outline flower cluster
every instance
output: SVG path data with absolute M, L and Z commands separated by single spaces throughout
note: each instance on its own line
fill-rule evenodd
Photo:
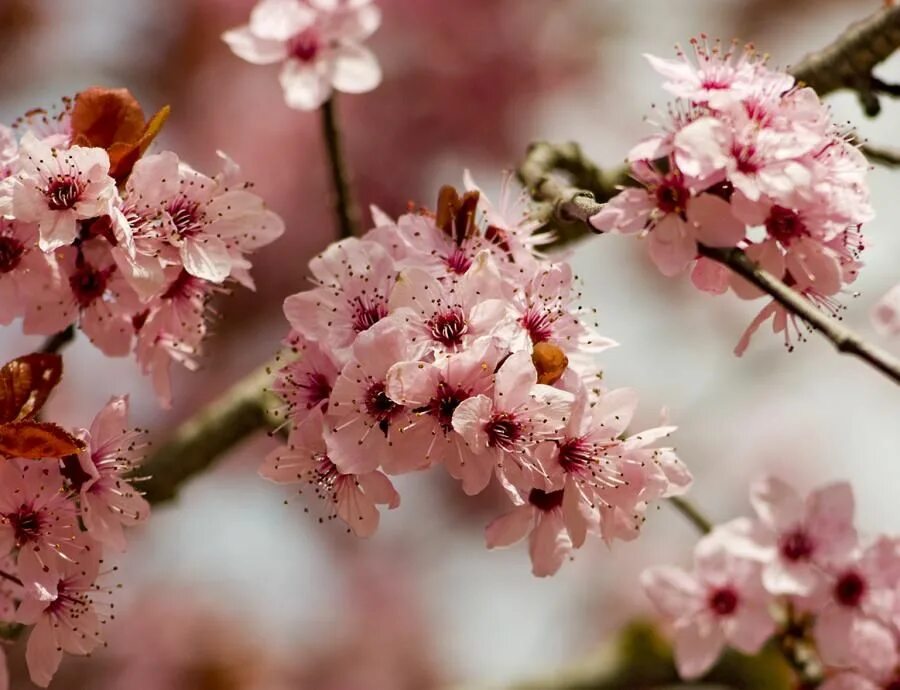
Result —
M 31 459 L 0 457 L 0 613 L 0 621 L 31 626 L 25 656 L 33 683 L 47 687 L 60 664 L 63 652 L 85 655 L 102 643 L 102 625 L 111 615 L 105 596 L 112 592 L 98 583 L 105 549 L 122 552 L 125 548 L 124 528 L 148 519 L 149 504 L 127 480 L 138 462 L 143 448 L 142 433 L 128 428 L 128 398 L 114 398 L 100 411 L 89 428 L 76 430 L 72 436 L 80 441 L 80 451 L 59 459 Z
M 332 90 L 355 94 L 371 91 L 381 83 L 381 71 L 376 57 L 361 43 L 378 29 L 381 19 L 380 9 L 369 0 L 261 0 L 253 9 L 248 24 L 225 32 L 222 37 L 236 55 L 252 64 L 282 63 L 280 80 L 287 106 L 301 110 L 315 110 L 331 97 Z
M 796 290 L 817 307 L 834 314 L 842 308 L 835 298 L 854 280 L 861 265 L 858 254 L 864 248 L 859 226 L 872 218 L 866 182 L 867 162 L 861 153 L 831 121 L 829 111 L 812 89 L 799 86 L 789 74 L 771 69 L 749 47 L 742 52 L 708 45 L 705 38 L 692 42 L 694 60 L 683 54 L 675 61 L 648 56 L 653 68 L 667 79 L 664 87 L 677 98 L 659 132 L 638 144 L 627 156 L 636 186 L 623 191 L 590 220 L 597 230 L 646 235 L 650 256 L 662 274 L 675 275 L 692 265 L 691 279 L 697 288 L 719 295 L 730 289 L 742 299 L 756 299 L 764 293 L 703 255 L 703 247 L 740 248 L 760 266 Z M 772 318 L 774 331 L 783 333 L 787 347 L 801 334 L 793 317 L 772 301 L 761 310 L 735 349 L 742 354 L 756 328 Z
M 756 518 L 740 518 L 716 528 L 696 545 L 694 570 L 690 573 L 674 567 L 654 567 L 643 574 L 643 583 L 650 598 L 675 627 L 675 656 L 681 676 L 696 679 L 712 666 L 726 644 L 745 653 L 757 653 L 767 640 L 777 635 L 785 647 L 801 650 L 807 676 L 824 681 L 823 690 L 873 690 L 900 687 L 900 589 L 900 539 L 882 536 L 873 541 L 860 541 L 853 523 L 854 499 L 848 483 L 829 484 L 803 499 L 794 489 L 776 478 L 765 478 L 752 488 L 751 498 Z
M 530 551 L 535 575 L 550 575 L 593 531 L 609 541 L 636 537 L 649 501 L 684 491 L 691 478 L 671 449 L 654 446 L 674 429 L 668 425 L 631 435 L 626 433 L 638 400 L 633 390 L 605 390 L 600 384 L 597 354 L 614 343 L 600 336 L 576 303 L 578 296 L 570 265 L 549 260 L 534 250 L 541 238 L 506 188 L 502 204 L 493 207 L 467 176 L 465 193 L 443 187 L 435 214 L 421 209 L 394 220 L 374 209 L 375 227 L 364 236 L 336 242 L 309 263 L 316 288 L 287 298 L 284 308 L 292 329 L 287 344 L 298 355 L 279 372 L 275 389 L 285 402 L 291 431 L 288 446 L 271 454 L 262 465 L 261 475 L 276 482 L 308 484 L 357 535 L 369 536 L 378 525 L 378 506 L 396 507 L 400 499 L 387 476 L 442 465 L 469 496 L 480 493 L 495 476 L 516 506 L 487 526 L 488 547 L 508 546 L 530 534 Z
M 206 315 L 209 297 L 231 279 L 251 288 L 248 254 L 281 235 L 284 223 L 240 179 L 237 167 L 229 159 L 215 178 L 197 172 L 169 151 L 142 156 L 167 117 L 167 108 L 146 122 L 141 108 L 127 91 L 93 88 L 79 94 L 56 116 L 37 110 L 16 124 L 16 130 L 0 126 L 0 325 L 22 316 L 25 333 L 50 335 L 77 324 L 97 347 L 110 356 L 124 356 L 133 350 L 144 372 L 150 375 L 164 405 L 170 399 L 169 370 L 173 361 L 193 368 L 207 330 Z

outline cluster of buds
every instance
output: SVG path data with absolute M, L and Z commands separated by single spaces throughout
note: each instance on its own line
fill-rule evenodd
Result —
M 661 612 L 674 626 L 676 663 L 683 678 L 699 678 L 713 665 L 726 644 L 744 653 L 756 653 L 773 637 L 793 657 L 805 676 L 800 681 L 821 684 L 822 690 L 894 690 L 900 683 L 900 539 L 883 536 L 865 542 L 859 539 L 854 524 L 854 499 L 848 483 L 831 484 L 803 497 L 779 479 L 767 478 L 752 487 L 751 496 L 756 518 L 741 518 L 717 527 L 697 544 L 692 573 L 668 566 L 652 568 L 643 574 L 645 590 Z
M 636 185 L 617 194 L 590 222 L 599 230 L 646 235 L 650 256 L 663 275 L 675 275 L 692 266 L 691 278 L 697 288 L 718 295 L 730 290 L 743 299 L 757 299 L 764 293 L 720 264 L 702 256 L 702 247 L 740 248 L 757 264 L 787 284 L 817 307 L 836 315 L 842 308 L 836 298 L 857 276 L 863 242 L 859 227 L 872 218 L 866 176 L 869 167 L 862 153 L 831 121 L 830 112 L 811 88 L 801 88 L 789 74 L 771 69 L 749 47 L 742 52 L 708 45 L 705 38 L 692 42 L 694 60 L 683 54 L 675 61 L 648 56 L 652 66 L 667 79 L 664 87 L 677 98 L 659 132 L 639 144 L 629 154 L 630 171 Z M 787 347 L 802 336 L 793 317 L 772 301 L 761 310 L 735 349 L 741 355 L 757 327 L 772 318 L 774 331 L 783 333 Z
M 111 592 L 98 584 L 105 550 L 124 551 L 126 542 L 124 528 L 146 520 L 150 512 L 148 502 L 128 483 L 144 446 L 141 431 L 128 429 L 128 399 L 115 397 L 99 412 L 88 429 L 67 430 L 36 418 L 47 398 L 62 376 L 62 363 L 58 355 L 34 354 L 13 360 L 0 369 L 0 583 L 0 622 L 31 626 L 25 654 L 32 682 L 46 688 L 59 666 L 63 653 L 86 655 L 102 643 L 102 625 L 109 616 L 109 605 L 103 597 Z M 0 689 L 9 688 L 5 661 L 0 657 Z
M 193 369 L 207 330 L 207 306 L 210 296 L 231 279 L 252 288 L 247 254 L 277 238 L 284 230 L 282 221 L 239 178 L 237 166 L 225 157 L 222 172 L 212 178 L 195 171 L 171 152 L 143 155 L 167 118 L 167 107 L 146 121 L 140 106 L 127 91 L 92 88 L 77 95 L 56 115 L 34 110 L 12 128 L 0 127 L 0 325 L 22 316 L 25 333 L 50 335 L 77 324 L 97 347 L 110 356 L 124 356 L 133 350 L 145 374 L 150 374 L 163 405 L 170 400 L 169 370 L 173 361 Z
M 373 209 L 375 227 L 363 236 L 336 242 L 309 263 L 316 288 L 288 297 L 283 307 L 292 328 L 286 344 L 298 355 L 279 372 L 275 388 L 287 405 L 290 434 L 288 445 L 267 458 L 260 473 L 275 482 L 308 484 L 357 535 L 368 536 L 378 527 L 378 505 L 397 506 L 400 499 L 387 476 L 443 466 L 469 496 L 480 493 L 495 476 L 516 507 L 487 526 L 488 547 L 507 546 L 529 535 L 534 574 L 551 575 L 591 532 L 609 541 L 636 537 L 649 502 L 684 491 L 691 478 L 671 449 L 655 446 L 674 429 L 668 426 L 626 434 L 638 401 L 633 390 L 606 390 L 601 384 L 597 354 L 615 344 L 599 335 L 580 307 L 571 266 L 544 257 L 534 249 L 543 239 L 507 187 L 496 208 L 467 176 L 465 193 L 444 186 L 435 212 L 412 211 L 394 220 Z

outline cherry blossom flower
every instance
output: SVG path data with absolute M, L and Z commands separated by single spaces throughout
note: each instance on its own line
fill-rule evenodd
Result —
M 818 651 L 823 661 L 830 666 L 859 669 L 868 674 L 885 676 L 894 672 L 900 662 L 896 630 L 900 617 L 897 584 L 900 579 L 900 540 L 882 537 L 861 553 L 849 557 L 842 563 L 832 565 L 827 582 L 829 590 L 827 603 L 818 611 L 814 628 L 814 635 Z
M 85 542 L 76 561 L 64 561 L 50 587 L 37 584 L 25 589 L 26 595 L 16 613 L 16 621 L 33 627 L 29 635 L 26 650 L 26 661 L 32 682 L 42 687 L 47 687 L 59 666 L 64 652 L 79 655 L 88 654 L 101 643 L 101 622 L 95 609 L 94 599 L 100 563 L 100 548 L 83 538 Z M 27 561 L 20 564 L 23 581 L 37 583 L 42 574 L 37 562 Z
M 529 552 L 532 563 L 532 571 L 535 576 L 544 577 L 555 574 L 571 551 L 573 547 L 563 506 L 565 490 L 547 492 L 533 487 L 524 498 L 516 496 L 516 507 L 508 513 L 497 518 L 488 525 L 485 534 L 487 547 L 492 549 L 509 546 L 529 535 Z
M 301 335 L 292 333 L 286 340 L 286 344 L 296 355 L 296 359 L 280 369 L 272 389 L 287 406 L 287 417 L 296 424 L 302 422 L 311 410 L 318 408 L 327 411 L 328 401 L 340 370 L 330 353 L 319 343 L 308 340 Z
M 482 337 L 462 352 L 441 359 L 434 363 L 411 361 L 395 363 L 388 372 L 386 391 L 390 398 L 413 410 L 408 428 L 426 431 L 430 440 L 424 451 L 424 461 L 443 463 L 451 476 L 462 481 L 462 490 L 469 495 L 479 493 L 484 487 L 484 464 L 453 426 L 454 414 L 462 402 L 474 396 L 488 393 L 492 385 L 494 372 L 505 352 L 497 339 L 492 337 Z
M 351 238 L 329 246 L 325 251 L 310 261 L 310 268 L 318 288 L 287 297 L 284 304 L 285 315 L 295 331 L 309 340 L 327 342 L 329 346 L 340 353 L 350 346 L 358 335 L 373 326 L 388 314 L 388 298 L 395 281 L 395 265 L 389 254 L 377 243 Z
M 18 175 L 13 195 L 13 210 L 17 220 L 38 224 L 41 249 L 47 252 L 69 244 L 78 236 L 78 221 L 108 214 L 117 195 L 115 182 L 109 175 L 109 157 L 103 149 L 75 146 L 65 150 L 56 149 L 27 133 L 21 141 L 20 150 L 21 171 Z
M 657 133 L 638 144 L 629 154 L 630 171 L 635 184 L 619 193 L 590 221 L 597 230 L 646 236 L 650 256 L 663 275 L 674 275 L 690 267 L 693 285 L 704 291 L 719 295 L 731 289 L 742 299 L 757 299 L 763 293 L 727 269 L 701 256 L 703 247 L 732 247 L 742 250 L 753 260 L 809 300 L 813 306 L 836 316 L 841 311 L 839 296 L 855 278 L 861 266 L 859 255 L 864 245 L 860 228 L 873 217 L 866 180 L 869 165 L 859 150 L 831 120 L 829 111 L 812 89 L 799 87 L 788 73 L 770 68 L 749 48 L 741 53 L 703 39 L 693 42 L 693 59 L 680 52 L 676 61 L 647 56 L 653 68 L 666 78 L 665 88 L 677 97 Z M 788 347 L 803 337 L 792 317 L 776 304 L 766 304 L 744 333 L 734 351 L 740 356 L 759 326 L 771 319 L 774 332 L 783 334 Z
M 535 481 L 533 476 L 543 474 L 535 456 L 536 444 L 558 437 L 572 404 L 571 394 L 537 382 L 537 373 L 528 352 L 518 352 L 509 356 L 496 373 L 491 396 L 480 394 L 460 402 L 453 415 L 452 426 L 466 441 L 478 459 L 462 469 L 473 476 L 467 480 L 473 491 L 483 489 L 490 480 L 491 472 L 496 468 L 499 479 L 509 486 L 525 488 Z
M 697 543 L 694 554 L 694 571 L 689 573 L 677 567 L 663 566 L 652 568 L 644 572 L 641 579 L 646 593 L 663 615 L 673 623 L 675 631 L 675 658 L 679 673 L 685 680 L 701 677 L 715 662 L 726 643 L 747 654 L 756 654 L 775 631 L 776 625 L 769 611 L 771 597 L 762 586 L 761 565 L 754 561 L 737 557 L 726 548 L 727 540 L 715 531 Z
M 381 16 L 379 8 L 369 0 L 261 0 L 252 11 L 248 25 L 225 32 L 222 37 L 237 56 L 254 64 L 283 63 L 280 78 L 287 105 L 300 110 L 314 110 L 330 98 L 333 89 L 347 93 L 363 93 L 376 88 L 381 80 L 381 71 L 375 56 L 361 44 L 380 26 Z
M 841 672 L 828 679 L 820 686 L 821 690 L 897 690 L 900 686 L 900 675 L 891 673 L 886 675 L 882 674 L 872 677 L 856 672 Z
M 118 551 L 125 551 L 124 526 L 132 526 L 149 518 L 149 504 L 127 480 L 125 476 L 133 470 L 140 458 L 144 444 L 141 440 L 142 432 L 127 429 L 128 411 L 128 397 L 113 398 L 98 414 L 87 433 L 81 433 L 87 449 L 77 456 L 64 459 L 62 472 L 79 495 L 82 520 L 89 534 L 98 542 Z
M 57 291 L 57 277 L 52 260 L 37 247 L 37 227 L 32 224 L 0 218 L 0 324 L 7 325 L 27 311 L 31 312 L 34 308 L 36 295 L 52 293 Z M 34 314 L 27 319 L 32 323 Z
M 829 485 L 811 493 L 805 500 L 790 486 L 777 478 L 768 477 L 755 484 L 751 491 L 751 500 L 759 519 L 752 527 L 748 535 L 752 543 L 750 556 L 753 548 L 762 549 L 758 557 L 765 563 L 763 579 L 767 589 L 774 594 L 806 596 L 812 595 L 820 585 L 826 568 L 847 558 L 857 546 L 856 530 L 853 525 L 854 502 L 851 488 L 846 482 Z
M 18 563 L 23 580 L 27 585 L 37 580 L 30 579 L 30 573 L 40 573 L 40 581 L 59 572 L 79 554 L 75 539 L 79 531 L 76 506 L 63 490 L 63 479 L 58 469 L 41 462 L 19 461 L 8 459 L 0 463 L 0 553 L 8 554 L 13 548 L 18 549 Z
M 380 471 L 351 474 L 341 472 L 329 457 L 324 439 L 325 423 L 321 409 L 315 406 L 300 424 L 292 428 L 287 448 L 276 449 L 264 461 L 259 471 L 264 478 L 280 484 L 308 484 L 312 487 L 316 497 L 328 504 L 331 511 L 329 518 L 339 516 L 358 537 L 369 537 L 376 531 L 379 521 L 378 505 L 384 505 L 391 509 L 398 507 L 400 499 L 388 478 Z
M 419 469 L 427 464 L 424 445 L 417 442 L 425 437 L 424 429 L 410 424 L 410 410 L 389 397 L 387 390 L 387 378 L 390 368 L 397 362 L 415 360 L 422 352 L 422 347 L 413 343 L 408 330 L 392 318 L 380 321 L 359 335 L 352 348 L 353 357 L 343 368 L 334 385 L 329 399 L 326 437 L 329 456 L 342 472 L 353 474 L 369 473 L 381 465 L 390 473 Z
M 900 283 L 886 293 L 878 302 L 872 312 L 872 321 L 876 329 L 884 335 L 893 336 L 900 335 Z

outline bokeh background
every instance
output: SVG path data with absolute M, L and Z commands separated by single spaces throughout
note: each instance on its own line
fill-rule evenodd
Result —
M 86 660 L 67 658 L 53 687 L 69 690 L 426 690 L 439 687 L 500 687 L 549 672 L 595 653 L 624 622 L 649 613 L 635 578 L 651 562 L 686 562 L 695 534 L 667 505 L 652 511 L 641 540 L 609 549 L 595 542 L 549 581 L 532 578 L 525 548 L 490 553 L 483 548 L 482 527 L 504 504 L 496 493 L 467 500 L 441 471 L 399 480 L 404 505 L 383 517 L 382 530 L 369 541 L 358 541 L 335 524 L 319 525 L 287 491 L 259 480 L 254 469 L 274 443 L 264 436 L 244 443 L 137 531 L 115 577 L 121 585 L 107 647 Z M 486 189 L 498 189 L 503 170 L 513 168 L 531 139 L 578 140 L 597 162 L 614 165 L 649 127 L 641 118 L 666 98 L 641 53 L 665 55 L 699 32 L 751 41 L 787 66 L 881 5 L 878 0 L 381 0 L 385 23 L 371 43 L 385 69 L 384 85 L 369 95 L 341 98 L 340 111 L 355 190 L 364 209 L 373 202 L 395 216 L 414 203 L 433 204 L 439 185 L 459 182 L 466 166 Z M 238 289 L 216 305 L 221 314 L 200 373 L 177 372 L 175 410 L 162 412 L 131 359 L 106 360 L 82 338 L 65 352 L 67 377 L 51 403 L 51 416 L 66 424 L 85 425 L 111 394 L 130 393 L 136 422 L 161 441 L 173 427 L 275 351 L 286 329 L 280 302 L 306 285 L 305 262 L 335 236 L 318 117 L 285 108 L 275 72 L 236 60 L 219 39 L 220 32 L 246 20 L 252 0 L 0 0 L 0 119 L 6 121 L 91 85 L 128 86 L 150 112 L 168 102 L 174 111 L 160 141 L 202 170 L 215 169 L 217 148 L 233 156 L 288 225 L 287 235 L 255 257 L 256 294 Z M 676 446 L 696 475 L 693 500 L 720 521 L 746 510 L 747 483 L 764 471 L 775 471 L 805 487 L 844 477 L 856 486 L 860 526 L 868 532 L 899 530 L 900 430 L 895 386 L 854 360 L 836 355 L 815 336 L 789 355 L 778 338 L 760 333 L 745 357 L 736 360 L 731 349 L 758 306 L 701 295 L 687 283 L 662 279 L 634 240 L 597 237 L 580 244 L 571 257 L 584 282 L 585 303 L 598 309 L 601 330 L 622 346 L 604 355 L 606 380 L 642 391 L 641 423 L 654 424 L 664 407 L 679 429 Z M 845 320 L 875 339 L 867 316 L 876 299 L 898 280 L 900 174 L 877 168 L 871 178 L 878 219 L 867 228 L 870 245 L 856 296 L 847 296 Z M 832 97 L 835 119 L 852 122 L 873 143 L 900 146 L 899 105 L 887 102 L 880 118 L 867 122 L 851 93 Z M 16 324 L 0 331 L 0 355 L 8 359 L 35 347 Z M 900 80 L 900 59 L 881 66 L 881 76 Z M 29 687 L 13 649 L 16 689 Z

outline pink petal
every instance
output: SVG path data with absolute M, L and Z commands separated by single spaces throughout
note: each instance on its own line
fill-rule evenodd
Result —
M 532 573 L 538 577 L 546 577 L 556 573 L 572 549 L 572 543 L 563 523 L 561 514 L 550 512 L 539 514 L 537 525 L 530 535 L 529 546 L 529 552 L 532 563 Z
M 493 520 L 487 527 L 485 531 L 486 544 L 488 549 L 507 547 L 523 539 L 533 526 L 534 508 L 528 504 L 524 504 L 515 508 L 509 512 Z
M 322 62 L 311 63 L 304 63 L 294 59 L 289 59 L 284 64 L 279 77 L 287 105 L 292 108 L 305 111 L 314 110 L 323 104 L 331 95 L 331 84 Z
M 382 77 L 381 69 L 375 56 L 370 50 L 361 45 L 347 42 L 339 46 L 330 57 L 331 81 L 335 89 L 347 93 L 364 93 L 372 90 L 380 84 Z
M 693 623 L 678 627 L 675 637 L 675 659 L 679 674 L 683 679 L 690 680 L 700 677 L 710 669 L 718 658 L 725 644 L 724 636 L 719 627 L 708 622 L 704 625 Z
M 52 624 L 49 618 L 45 618 L 36 625 L 29 636 L 26 649 L 26 661 L 32 682 L 41 687 L 47 687 L 55 674 L 61 662 L 63 651 L 54 634 Z

